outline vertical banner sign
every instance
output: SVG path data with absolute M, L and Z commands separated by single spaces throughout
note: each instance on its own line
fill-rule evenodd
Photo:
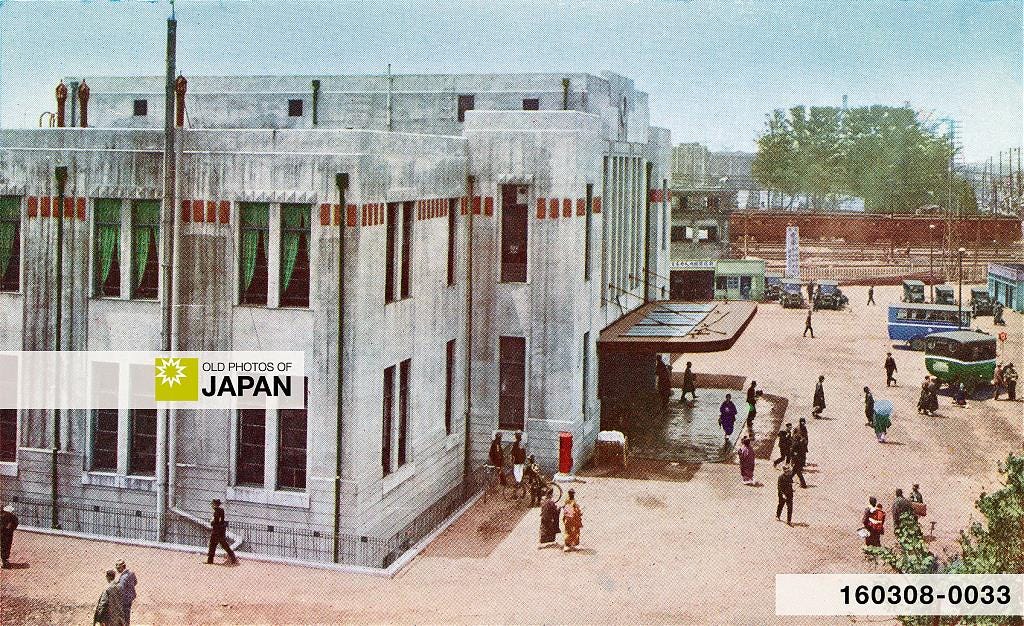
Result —
M 800 278 L 799 257 L 799 230 L 797 226 L 788 226 L 786 233 L 786 262 L 785 277 L 798 279 Z

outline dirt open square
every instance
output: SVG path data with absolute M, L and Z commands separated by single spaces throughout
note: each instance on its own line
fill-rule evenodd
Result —
M 731 351 L 676 358 L 676 372 L 692 359 L 695 371 L 755 378 L 765 393 L 787 399 L 786 422 L 809 416 L 816 376 L 826 375 L 827 420 L 809 419 L 808 489 L 796 489 L 794 527 L 775 521 L 775 471 L 769 461 L 758 458 L 755 476 L 764 486 L 744 487 L 734 462 L 669 465 L 633 459 L 626 478 L 583 477 L 575 487 L 584 512 L 583 551 L 537 550 L 538 509 L 512 508 L 498 497 L 476 504 L 393 580 L 242 559 L 240 567 L 206 566 L 199 555 L 22 532 L 16 534 L 12 560 L 28 566 L 0 573 L 0 623 L 88 623 L 103 583 L 102 572 L 123 557 L 139 577 L 139 594 L 133 609 L 134 623 L 320 623 L 357 622 L 793 624 L 830 623 L 886 623 L 883 618 L 783 618 L 774 613 L 774 573 L 874 572 L 861 553 L 862 542 L 855 533 L 868 496 L 877 494 L 888 510 L 895 488 L 920 483 L 934 527 L 933 551 L 954 547 L 959 531 L 975 517 L 973 498 L 998 482 L 996 463 L 1024 443 L 1024 404 L 989 400 L 972 401 L 963 409 L 941 394 L 939 417 L 919 416 L 914 407 L 925 370 L 922 354 L 893 348 L 900 387 L 886 389 L 882 362 L 892 343 L 886 339 L 886 304 L 899 300 L 899 287 L 876 287 L 877 306 L 865 306 L 866 288 L 852 287 L 849 310 L 815 313 L 815 339 L 801 337 L 805 311 L 763 305 Z M 865 385 L 897 406 L 888 444 L 879 444 L 864 423 L 861 390 Z M 1006 312 L 1008 338 L 1002 358 L 1023 366 L 1021 314 Z M 977 320 L 981 329 L 992 330 L 990 317 Z M 882 543 L 894 541 L 888 527 Z

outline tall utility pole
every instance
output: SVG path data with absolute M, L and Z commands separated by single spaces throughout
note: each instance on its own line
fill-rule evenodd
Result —
M 176 171 L 175 136 L 175 125 L 176 23 L 172 2 L 172 13 L 167 22 L 165 93 L 163 203 L 161 221 L 162 243 L 161 274 L 162 298 L 161 323 L 161 348 L 165 353 L 177 349 L 173 336 L 173 322 L 175 297 L 174 264 L 176 229 L 175 211 Z M 166 514 L 169 503 L 169 476 L 171 472 L 171 449 L 170 440 L 173 409 L 165 405 L 161 410 L 161 418 L 159 422 L 157 477 L 158 494 L 157 501 L 158 537 L 162 542 L 166 537 Z
M 68 168 L 64 166 L 57 166 L 54 172 L 57 191 L 57 203 L 53 210 L 58 212 L 56 239 L 56 295 L 55 299 L 56 307 L 54 325 L 54 352 L 62 352 L 63 316 L 64 299 L 63 294 L 63 258 L 64 236 L 64 201 L 68 172 Z M 61 425 L 62 412 L 58 405 L 54 410 L 51 458 L 51 528 L 60 529 L 58 506 L 59 487 L 58 482 L 58 453 L 62 448 Z M 62 398 L 58 397 L 56 401 L 60 402 Z

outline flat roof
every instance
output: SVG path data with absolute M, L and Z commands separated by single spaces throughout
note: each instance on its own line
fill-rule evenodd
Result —
M 636 353 L 689 353 L 722 351 L 730 348 L 746 327 L 756 312 L 758 304 L 748 301 L 717 301 L 707 302 L 655 301 L 647 304 L 625 316 L 602 331 L 598 340 L 599 348 L 605 351 L 620 351 Z

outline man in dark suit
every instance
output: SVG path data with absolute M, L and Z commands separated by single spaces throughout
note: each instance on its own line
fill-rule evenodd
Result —
M 212 565 L 216 549 L 218 545 L 225 550 L 229 561 L 232 565 L 239 563 L 231 547 L 226 535 L 226 531 L 228 524 L 225 518 L 225 512 L 219 499 L 214 499 L 210 502 L 213 513 L 213 517 L 211 521 L 211 534 L 209 542 L 208 557 L 206 563 Z
M 5 505 L 0 513 L 0 560 L 2 560 L 2 567 L 5 569 L 9 567 L 10 554 L 13 542 L 14 533 L 18 526 L 18 518 L 14 513 L 14 509 L 12 505 Z
M 777 487 L 778 501 L 776 519 L 780 520 L 783 507 L 786 507 L 787 513 L 787 524 L 792 526 L 792 517 L 793 499 L 794 495 L 792 482 L 793 478 L 792 470 L 789 466 L 785 466 L 777 481 Z

